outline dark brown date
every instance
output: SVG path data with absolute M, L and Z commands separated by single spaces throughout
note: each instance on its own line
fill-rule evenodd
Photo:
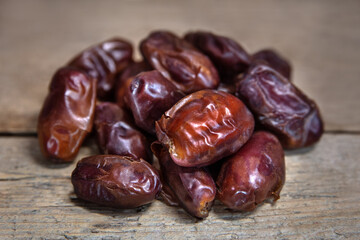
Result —
M 169 153 L 166 148 L 162 147 L 160 143 L 155 143 L 151 146 L 160 163 L 162 175 L 164 176 L 164 181 L 169 185 L 179 204 L 191 215 L 199 218 L 203 218 L 207 217 L 212 206 L 216 195 L 216 186 L 209 172 L 204 168 L 181 167 L 175 164 L 171 158 Z
M 116 101 L 119 106 L 124 108 L 128 108 L 128 104 L 124 96 L 125 96 L 126 89 L 129 87 L 134 77 L 138 74 L 145 71 L 149 71 L 152 70 L 151 66 L 147 63 L 144 61 L 140 62 L 136 62 L 129 65 L 118 77 L 116 83 Z
M 178 102 L 162 116 L 160 120 L 156 122 L 156 133 L 159 141 L 163 143 L 168 149 L 174 162 L 179 165 L 185 167 L 197 167 L 209 165 L 235 152 L 248 140 L 252 133 L 254 128 L 254 120 L 252 115 L 245 105 L 238 99 L 234 96 L 225 92 L 213 90 L 201 90 L 185 97 Z
M 45 157 L 54 162 L 69 162 L 73 161 L 86 135 L 91 131 L 93 122 L 96 98 L 96 80 L 90 79 L 87 74 L 79 70 L 70 67 L 66 67 L 58 70 L 53 77 L 49 88 L 49 92 L 39 115 L 37 128 L 38 138 L 41 150 Z
M 238 43 L 231 39 L 223 36 L 216 35 L 212 33 L 208 32 L 199 31 L 197 32 L 190 32 L 185 35 L 185 39 L 194 45 L 199 50 L 210 58 L 216 67 L 221 77 L 221 80 L 231 81 L 233 77 L 242 72 L 246 70 L 250 64 L 251 58 L 248 54 Z
M 154 70 L 147 72 L 142 72 L 135 77 L 125 92 L 125 98 L 128 103 L 134 117 L 136 125 L 151 134 L 155 134 L 155 121 L 159 119 L 163 113 L 175 104 L 180 99 L 185 95 L 177 89 L 170 81 L 163 77 L 159 71 Z
M 133 53 L 132 45 L 128 42 L 122 39 L 118 38 L 113 38 L 100 43 L 87 49 L 83 51 L 70 61 L 69 66 L 73 66 L 79 68 L 83 70 L 92 77 L 97 80 L 97 96 L 102 99 L 106 99 L 109 98 L 114 87 L 115 81 L 115 76 L 125 68 L 132 60 L 132 51 Z
M 270 67 L 264 64 L 256 64 L 251 67 L 243 80 L 238 83 L 237 90 L 238 95 L 247 105 L 254 114 L 257 121 L 261 124 L 263 128 L 273 132 L 280 140 L 284 148 L 291 149 L 299 148 L 311 145 L 319 140 L 323 132 L 323 124 L 320 113 L 315 103 L 306 96 L 288 80 Z
M 271 67 L 289 80 L 291 79 L 291 67 L 290 63 L 275 51 L 270 49 L 266 49 L 259 51 L 252 55 L 252 61 L 265 61 Z
M 114 155 L 98 155 L 81 159 L 72 174 L 71 178 L 75 193 L 81 199 L 103 205 L 118 208 L 135 208 L 148 203 L 152 202 L 161 190 L 161 183 L 157 172 L 150 164 L 143 160 L 139 160 L 124 156 Z
M 114 103 L 106 102 L 101 102 L 96 105 L 94 125 L 96 130 L 97 140 L 101 153 L 106 154 L 113 154 L 127 156 L 137 159 L 141 158 L 149 162 L 152 162 L 152 155 L 150 151 L 150 146 L 145 136 L 133 126 L 131 116 L 129 116 L 127 112 Z
M 170 80 L 177 88 L 186 93 L 191 93 L 203 89 L 215 89 L 219 83 L 219 77 L 217 71 L 209 59 L 186 41 L 169 32 L 163 31 L 157 31 L 152 33 L 145 39 L 141 42 L 140 49 L 143 55 L 152 66 L 155 69 L 159 70 L 163 76 Z
M 285 170 L 284 153 L 281 144 L 275 136 L 268 132 L 261 131 L 255 133 L 245 145 L 235 154 L 227 159 L 220 171 L 217 181 L 218 189 L 217 198 L 229 208 L 234 210 L 249 211 L 255 209 L 257 205 L 261 203 L 265 200 L 271 198 L 275 201 L 279 198 L 281 189 L 285 181 Z

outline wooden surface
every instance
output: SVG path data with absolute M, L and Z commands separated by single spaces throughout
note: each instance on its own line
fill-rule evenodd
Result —
M 144 1 L 8 1 L 0 0 L 0 233 L 0 239 L 241 239 L 360 239 L 360 66 L 360 1 L 285 1 L 281 0 L 237 1 L 233 0 L 225 1 Z M 275 48 L 292 62 L 294 82 L 310 97 L 318 103 L 325 121 L 326 133 L 318 145 L 311 148 L 286 153 L 287 179 L 279 201 L 275 205 L 265 204 L 252 213 L 238 213 L 230 212 L 217 202 L 208 219 L 198 221 L 188 216 L 182 209 L 169 207 L 158 201 L 144 208 L 132 210 L 115 210 L 80 201 L 73 193 L 70 176 L 75 164 L 58 166 L 48 163 L 42 158 L 34 135 L 37 115 L 44 99 L 52 74 L 76 53 L 90 45 L 116 35 L 124 37 L 136 44 L 151 31 L 157 29 L 169 29 L 180 35 L 190 30 L 205 29 L 234 38 L 250 52 L 269 47 Z M 94 144 L 88 143 L 82 149 L 77 159 L 95 153 Z

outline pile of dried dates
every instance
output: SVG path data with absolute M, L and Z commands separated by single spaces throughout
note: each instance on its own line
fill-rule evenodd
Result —
M 95 136 L 101 155 L 90 156 L 79 161 L 71 177 L 76 195 L 83 200 L 117 208 L 135 208 L 149 203 L 156 199 L 160 199 L 169 205 L 182 207 L 191 215 L 201 219 L 207 217 L 216 198 L 228 208 L 241 211 L 250 211 L 266 200 L 277 201 L 285 181 L 284 149 L 296 149 L 312 145 L 319 140 L 323 132 L 323 124 L 317 105 L 294 85 L 291 79 L 291 68 L 288 62 L 273 50 L 262 50 L 254 54 L 249 54 L 235 41 L 225 37 L 202 31 L 188 33 L 182 38 L 167 31 L 154 31 L 139 44 L 143 58 L 141 62 L 134 62 L 132 45 L 124 39 L 115 38 L 102 42 L 83 51 L 56 72 L 50 84 L 49 91 L 38 120 L 38 137 L 43 156 L 56 163 L 73 162 L 85 138 Z

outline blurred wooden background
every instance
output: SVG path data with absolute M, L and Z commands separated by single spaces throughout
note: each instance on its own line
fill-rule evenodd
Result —
M 186 1 L 144 0 L 128 1 L 54 1 L 36 0 L 22 1 L 0 0 L 0 232 L 0 239 L 77 239 L 136 239 L 140 238 L 153 239 L 236 239 L 241 238 L 312 239 L 360 239 L 360 158 L 360 1 L 306 1 L 265 0 L 253 1 L 214 1 L 210 0 Z M 69 177 L 75 164 L 59 167 L 46 163 L 40 155 L 35 136 L 37 116 L 46 94 L 49 82 L 54 72 L 84 48 L 113 36 L 121 36 L 131 41 L 136 47 L 136 57 L 140 57 L 137 46 L 140 40 L 156 29 L 169 29 L 180 35 L 190 30 L 207 30 L 233 38 L 240 43 L 251 53 L 263 48 L 274 48 L 291 61 L 294 70 L 293 77 L 295 84 L 318 103 L 325 122 L 326 133 L 320 143 L 313 148 L 287 153 L 287 180 L 281 198 L 275 206 L 265 204 L 253 213 L 231 213 L 217 203 L 209 218 L 203 221 L 197 221 L 187 216 L 183 210 L 168 207 L 159 202 L 140 210 L 113 210 L 81 202 L 73 194 Z M 94 152 L 92 144 L 88 143 L 78 158 Z

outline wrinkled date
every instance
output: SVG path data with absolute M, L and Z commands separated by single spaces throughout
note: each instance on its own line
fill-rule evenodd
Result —
M 165 181 L 170 187 L 173 193 L 177 198 L 179 204 L 191 215 L 199 218 L 203 218 L 207 217 L 212 206 L 216 195 L 216 186 L 211 176 L 207 170 L 203 168 L 180 167 L 173 162 L 167 149 L 163 148 L 160 143 L 153 143 L 152 148 L 160 163 L 162 173 Z
M 132 125 L 132 120 L 128 113 L 114 103 L 107 102 L 103 102 L 96 105 L 94 125 L 96 130 L 97 141 L 99 146 L 100 151 L 104 154 L 113 154 L 134 157 L 136 160 L 141 158 L 149 162 L 152 162 L 152 155 L 150 151 L 150 146 L 145 136 Z
M 307 97 L 289 81 L 270 67 L 264 64 L 256 64 L 250 68 L 244 79 L 239 82 L 237 88 L 238 95 L 247 105 L 254 114 L 256 119 L 261 125 L 276 135 L 282 143 L 284 148 L 293 149 L 308 146 L 313 144 L 319 140 L 323 132 L 323 123 L 318 109 L 315 103 Z
M 158 31 L 150 34 L 146 39 L 141 42 L 140 49 L 143 55 L 152 66 L 163 74 L 163 76 L 172 81 L 177 88 L 186 93 L 191 93 L 203 89 L 213 89 L 217 87 L 219 83 L 219 77 L 216 69 L 209 59 L 186 41 L 181 39 L 170 32 L 162 31 Z
M 238 43 L 233 40 L 229 38 L 213 34 L 214 33 L 206 32 L 199 31 L 197 32 L 190 32 L 185 35 L 185 39 L 194 45 L 199 50 L 210 58 L 216 67 L 223 80 L 231 81 L 236 75 L 246 70 L 250 64 L 251 58 L 247 53 Z
M 128 103 L 127 103 L 125 98 L 124 97 L 126 89 L 130 86 L 130 84 L 135 76 L 140 73 L 143 72 L 152 70 L 151 66 L 149 65 L 144 61 L 140 62 L 135 62 L 131 64 L 117 77 L 116 82 L 115 92 L 116 102 L 119 106 L 124 108 L 128 108 Z
M 39 115 L 37 128 L 38 138 L 41 150 L 44 156 L 50 160 L 56 162 L 69 162 L 73 161 L 86 135 L 91 131 L 93 122 L 96 98 L 96 82 L 91 79 L 82 71 L 70 67 L 66 67 L 58 70 L 53 77 L 49 88 L 49 92 Z
M 92 77 L 97 80 L 97 96 L 102 99 L 109 98 L 109 94 L 110 94 L 114 87 L 115 81 L 115 76 L 125 68 L 132 60 L 132 54 L 133 50 L 131 44 L 124 40 L 117 38 L 113 38 L 96 45 L 85 50 L 72 59 L 68 65 L 73 66 L 79 68 L 83 70 Z
M 280 192 L 285 181 L 285 170 L 284 153 L 281 144 L 275 136 L 267 132 L 261 131 L 255 133 L 245 145 L 235 154 L 227 159 L 220 171 L 217 181 L 218 189 L 217 198 L 228 207 L 235 210 L 248 211 L 255 209 L 257 205 L 261 203 L 265 200 L 271 198 L 276 201 L 279 197 Z
M 174 162 L 179 165 L 185 167 L 205 166 L 210 164 L 237 151 L 250 137 L 254 128 L 254 120 L 252 115 L 245 105 L 233 95 L 221 91 L 211 90 L 201 90 L 185 97 L 178 102 L 162 116 L 160 120 L 156 122 L 156 133 L 159 141 L 163 143 L 168 149 Z
M 252 61 L 265 61 L 271 67 L 289 80 L 291 79 L 291 66 L 288 61 L 281 56 L 276 52 L 273 50 L 269 49 L 265 49 L 255 53 L 252 57 Z
M 157 172 L 150 164 L 143 160 L 138 160 L 128 157 L 116 155 L 98 155 L 85 158 L 79 161 L 75 169 L 72 174 L 71 178 L 75 193 L 81 199 L 99 204 L 119 208 L 134 208 L 152 202 L 161 190 L 161 183 Z
M 171 107 L 185 95 L 177 89 L 175 85 L 161 75 L 160 71 L 154 70 L 147 72 L 143 72 L 137 75 L 132 81 L 129 86 L 125 91 L 125 98 L 128 103 L 134 117 L 136 125 L 151 134 L 155 134 L 155 121 L 159 119 L 163 113 Z

